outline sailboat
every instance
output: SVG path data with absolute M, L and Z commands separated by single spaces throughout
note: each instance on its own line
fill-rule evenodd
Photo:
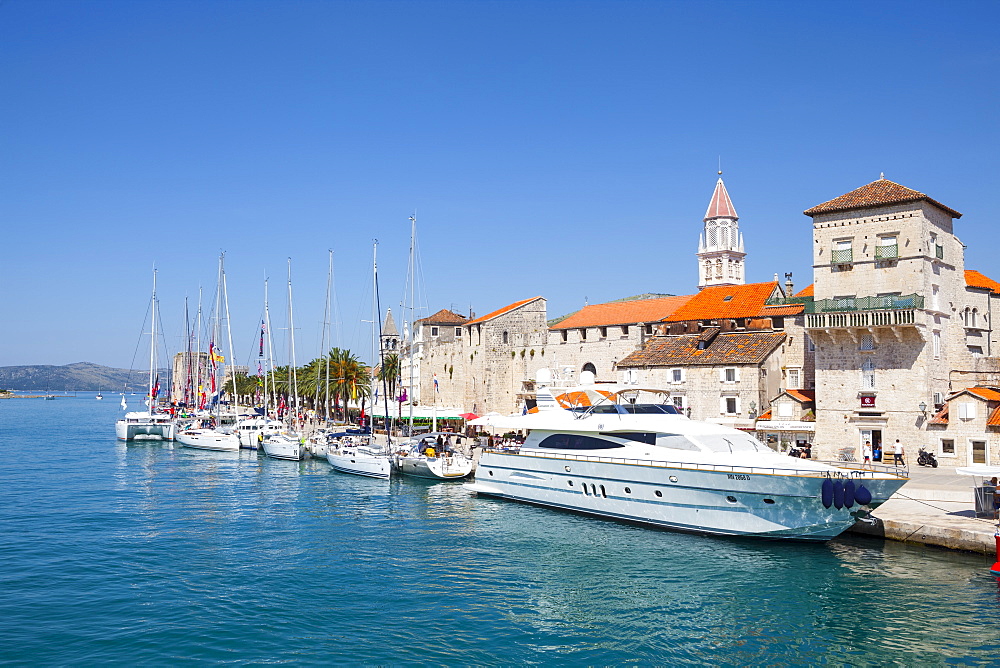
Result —
M 98 400 L 103 400 L 103 395 L 100 390 L 96 395 L 95 399 Z
M 202 428 L 197 421 L 194 426 L 179 431 L 176 436 L 176 440 L 186 447 L 205 450 L 234 452 L 240 449 L 238 434 L 233 430 L 222 426 L 220 408 L 221 402 L 217 401 L 215 417 L 211 419 L 214 426 Z M 209 358 L 213 384 L 218 374 L 218 364 L 221 363 L 223 371 L 223 385 L 225 382 L 225 359 L 216 344 L 220 334 L 220 311 L 224 309 L 228 336 L 229 352 L 232 356 L 233 349 L 224 264 L 224 253 L 220 255 L 216 305 L 216 314 L 212 339 L 210 343 Z M 234 377 L 233 397 L 237 396 Z M 219 387 L 220 395 L 223 387 Z
M 285 429 L 278 433 L 265 436 L 261 442 L 261 446 L 268 457 L 279 459 L 298 461 L 304 459 L 307 455 L 304 445 L 304 439 L 296 429 L 299 411 L 299 404 L 297 386 L 297 374 L 295 357 L 294 326 L 290 258 L 288 264 L 288 312 L 290 351 L 290 360 L 289 373 L 291 406 L 288 407 L 288 419 Z
M 116 421 L 116 435 L 118 439 L 127 441 L 143 439 L 154 440 L 174 440 L 175 425 L 170 414 L 157 412 L 156 407 L 159 390 L 159 380 L 156 374 L 157 367 L 156 358 L 156 330 L 158 318 L 158 302 L 156 294 L 156 271 L 154 268 L 151 302 L 151 326 L 147 405 L 147 411 L 126 412 L 124 418 Z M 123 410 L 128 410 L 123 394 L 121 403 Z
M 329 446 L 326 455 L 327 460 L 335 470 L 344 473 L 376 478 L 386 479 L 390 478 L 392 468 L 388 449 L 382 449 L 374 441 L 374 433 L 368 435 L 366 440 L 360 435 L 344 435 Z M 381 324 L 380 305 L 378 299 L 377 256 L 377 239 L 373 248 L 373 309 L 375 316 L 373 324 L 373 340 L 372 353 L 375 354 L 374 327 L 377 322 L 381 333 Z M 386 414 L 388 414 L 388 397 L 383 387 L 383 396 L 386 402 Z M 387 436 L 391 445 L 391 435 Z
M 273 346 L 268 298 L 268 281 L 265 277 L 264 286 L 264 311 L 260 326 L 260 339 L 258 357 L 258 397 L 260 406 L 256 409 L 260 414 L 245 418 L 237 422 L 237 432 L 242 448 L 256 450 L 265 438 L 279 433 L 285 428 L 282 422 L 270 418 L 267 413 L 269 393 L 266 380 L 270 379 L 270 397 L 277 397 L 274 383 Z M 267 359 L 265 361 L 265 336 L 266 338 Z
M 474 461 L 463 453 L 449 448 L 438 448 L 424 442 L 424 438 L 405 443 L 394 456 L 394 467 L 399 473 L 410 476 L 435 480 L 454 479 L 461 479 L 470 475 L 474 467 Z M 410 417 L 409 422 L 412 430 L 413 423 L 414 379 L 415 331 L 413 314 L 415 285 L 418 273 L 416 265 L 416 217 L 411 215 L 411 238 L 409 263 L 410 285 L 410 330 L 408 351 L 410 359 L 409 400 Z

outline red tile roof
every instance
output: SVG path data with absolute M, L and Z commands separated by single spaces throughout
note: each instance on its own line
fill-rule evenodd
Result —
M 519 301 L 487 314 L 481 317 L 465 322 L 464 325 L 469 325 L 486 321 L 507 313 L 529 303 L 542 298 L 540 295 L 536 297 Z
M 796 297 L 810 297 L 814 296 L 814 284 L 810 284 L 810 285 L 803 289 L 799 292 L 794 295 Z
M 772 416 L 772 409 L 769 409 L 763 413 L 757 418 L 758 420 L 767 421 L 771 420 Z
M 997 406 L 992 412 L 989 417 L 987 421 L 987 426 L 1000 426 L 1000 406 Z
M 706 220 L 713 218 L 725 217 L 726 218 L 738 218 L 737 214 L 723 182 L 721 176 L 718 180 L 705 216 Z
M 758 364 L 767 358 L 786 338 L 784 332 L 729 332 L 720 334 L 704 349 L 698 349 L 700 334 L 655 337 L 647 342 L 643 348 L 630 354 L 617 364 L 618 368 L 737 364 Z
M 815 402 L 815 390 L 806 390 L 790 389 L 785 393 L 803 403 Z
M 988 401 L 1000 401 L 1000 392 L 991 388 L 979 387 L 966 388 L 966 391 L 972 394 Z
M 453 324 L 460 325 L 465 323 L 469 319 L 446 309 L 442 309 L 434 314 L 425 318 L 416 321 L 416 323 L 449 324 Z
M 977 288 L 988 289 L 997 294 L 1000 294 L 1000 284 L 977 271 L 973 270 L 965 270 L 965 279 L 967 286 Z
M 790 305 L 772 306 L 765 305 L 764 309 L 761 315 L 769 317 L 772 316 L 778 316 L 795 315 L 803 313 L 805 308 L 803 304 L 788 304 Z
M 954 218 L 960 218 L 962 214 L 936 201 L 924 194 L 883 178 L 873 182 L 833 199 L 806 210 L 804 214 L 812 217 L 820 214 L 841 211 L 870 208 L 890 204 L 920 201 L 927 201 L 948 213 Z
M 659 322 L 668 317 L 693 297 L 689 296 L 677 296 L 589 305 L 552 326 L 549 330 L 562 330 L 575 328 Z
M 949 422 L 948 416 L 949 414 L 949 405 L 945 404 L 941 411 L 940 411 L 932 418 L 928 422 L 928 424 L 939 425 L 947 425 Z
M 706 287 L 692 297 L 689 301 L 668 317 L 663 322 L 676 322 L 722 318 L 735 318 L 754 317 L 765 315 L 765 301 L 774 294 L 778 284 L 773 281 L 771 282 L 729 286 L 718 286 Z M 796 305 L 796 312 L 801 312 L 801 305 Z

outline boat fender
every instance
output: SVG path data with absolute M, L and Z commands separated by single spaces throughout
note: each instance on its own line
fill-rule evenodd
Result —
M 844 506 L 847 508 L 852 508 L 856 500 L 856 492 L 854 482 L 851 480 L 847 480 L 844 484 Z
M 821 499 L 822 503 L 825 508 L 831 508 L 833 501 L 833 480 L 827 477 L 822 484 L 821 493 Z
M 844 505 L 844 487 L 842 481 L 838 480 L 833 483 L 833 504 L 836 509 L 840 510 Z
M 868 505 L 872 499 L 872 493 L 863 485 L 859 485 L 854 495 L 855 500 L 861 505 Z

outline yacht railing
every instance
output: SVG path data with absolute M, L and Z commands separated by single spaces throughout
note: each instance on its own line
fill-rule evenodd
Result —
M 800 477 L 827 478 L 874 479 L 876 473 L 889 475 L 897 478 L 908 479 L 908 468 L 877 464 L 865 465 L 847 462 L 820 462 L 835 467 L 838 471 L 819 471 L 811 469 L 798 469 L 793 466 L 785 467 L 736 466 L 716 464 L 688 462 L 674 462 L 667 460 L 649 460 L 588 455 L 572 455 L 563 453 L 515 450 L 499 448 L 486 448 L 485 451 L 502 454 L 571 461 L 596 462 L 670 469 L 693 470 L 704 470 L 734 474 L 783 475 L 792 475 Z

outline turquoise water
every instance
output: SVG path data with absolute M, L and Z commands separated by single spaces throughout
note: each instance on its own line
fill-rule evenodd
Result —
M 1000 591 L 987 571 L 993 559 L 852 536 L 821 545 L 737 541 L 655 531 L 510 503 L 473 498 L 459 484 L 372 480 L 338 474 L 321 462 L 296 463 L 259 459 L 256 454 L 204 453 L 162 444 L 126 445 L 115 440 L 113 421 L 121 413 L 114 394 L 100 402 L 82 393 L 75 398 L 3 400 L 0 409 L 0 663 L 39 665 L 245 663 L 300 664 L 558 664 L 593 665 L 708 663 L 724 665 L 830 663 L 1000 663 Z

